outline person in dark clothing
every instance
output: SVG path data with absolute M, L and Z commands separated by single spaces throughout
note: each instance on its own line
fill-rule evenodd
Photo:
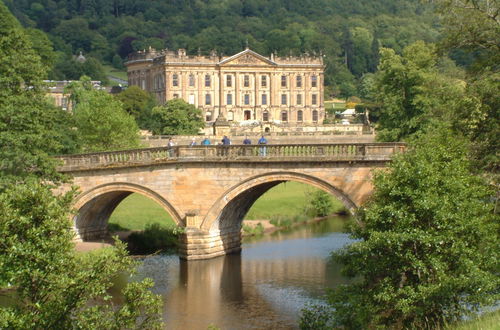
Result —
M 244 141 L 243 139 L 243 144 L 246 145 L 250 145 L 251 143 L 251 141 L 246 135 Z
M 220 151 L 218 152 L 220 156 L 226 156 L 230 153 L 229 152 L 228 148 L 231 143 L 230 139 L 229 139 L 225 134 L 222 140 L 221 139 L 222 147 L 217 149 Z

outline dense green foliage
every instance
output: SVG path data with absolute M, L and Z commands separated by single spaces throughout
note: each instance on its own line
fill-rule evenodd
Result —
M 310 199 L 310 209 L 313 213 L 314 216 L 324 217 L 332 213 L 333 207 L 332 197 L 327 193 L 321 190 L 316 190 L 312 195 Z
M 498 41 L 500 33 L 500 21 L 499 16 L 500 4 L 498 0 L 461 0 L 457 1 L 443 0 L 436 0 L 437 8 L 442 16 L 444 25 L 444 39 L 442 44 L 444 48 L 454 50 L 454 57 L 458 60 L 464 57 L 468 59 L 471 63 L 471 69 L 483 71 L 485 69 L 498 71 L 500 64 L 500 44 Z
M 154 107 L 152 110 L 152 114 L 149 129 L 155 134 L 162 135 L 187 135 L 198 134 L 199 130 L 204 127 L 204 122 L 201 111 L 193 105 L 189 104 L 182 99 L 172 99 L 164 105 Z
M 73 113 L 73 118 L 81 149 L 84 152 L 107 151 L 139 147 L 139 130 L 134 118 L 125 111 L 121 102 L 105 91 L 93 87 L 89 77 L 85 77 L 80 81 L 71 83 L 66 90 L 71 93 L 71 98 L 74 104 Z
M 359 214 L 359 223 L 352 228 L 352 236 L 359 240 L 335 255 L 336 259 L 344 265 L 343 272 L 347 276 L 359 278 L 358 282 L 335 289 L 328 298 L 333 308 L 332 315 L 334 324 L 353 329 L 368 328 L 377 326 L 400 328 L 431 328 L 443 323 L 460 319 L 466 313 L 497 300 L 500 284 L 497 274 L 499 255 L 498 243 L 499 219 L 493 212 L 494 204 L 490 187 L 479 177 L 471 173 L 464 141 L 443 129 L 443 133 L 430 133 L 421 135 L 407 152 L 395 158 L 387 171 L 377 172 L 374 181 L 375 191 L 371 200 Z
M 60 142 L 63 136 L 70 135 L 70 127 L 65 121 L 67 116 L 63 111 L 52 106 L 45 98 L 45 93 L 42 81 L 46 74 L 40 58 L 32 48 L 30 39 L 4 5 L 0 1 L 0 59 L 0 186 L 7 182 L 18 182 L 26 177 L 35 176 L 58 181 L 60 177 L 55 170 L 55 162 L 49 155 L 63 151 L 63 146 Z
M 51 158 L 51 154 L 76 148 L 71 115 L 52 106 L 45 98 L 45 90 L 41 81 L 45 76 L 44 59 L 35 54 L 30 39 L 36 39 L 37 32 L 31 33 L 29 38 L 1 1 L 0 4 L 0 88 L 0 283 L 2 294 L 10 298 L 0 306 L 0 328 L 17 329 L 64 329 L 71 328 L 104 329 L 161 328 L 161 299 L 149 291 L 152 285 L 150 280 L 130 284 L 122 291 L 123 301 L 120 306 L 114 306 L 108 292 L 116 275 L 130 271 L 135 265 L 127 256 L 123 245 L 96 253 L 77 255 L 74 250 L 71 207 L 74 192 L 59 196 L 54 196 L 52 190 L 63 178 L 57 174 L 55 160 Z M 35 46 L 39 50 L 43 48 L 43 41 Z
M 382 49 L 379 70 L 373 75 L 365 75 L 361 81 L 360 94 L 370 102 L 366 102 L 371 113 L 371 118 L 378 120 L 379 139 L 383 141 L 394 141 L 403 140 L 430 124 L 437 122 L 445 122 L 459 134 L 463 134 L 472 141 L 471 154 L 478 169 L 497 174 L 500 167 L 498 151 L 500 138 L 500 87 L 499 56 L 500 24 L 498 17 L 500 6 L 499 1 L 473 1 L 469 0 L 453 1 L 436 1 L 443 18 L 445 32 L 436 52 L 435 46 L 418 42 L 405 48 L 402 55 L 398 55 L 392 49 Z M 448 53 L 460 64 L 468 64 L 465 71 L 447 58 L 438 53 Z
M 126 254 L 125 247 L 119 244 L 115 247 L 102 250 L 97 253 L 75 254 L 69 212 L 73 194 L 58 197 L 54 196 L 48 187 L 35 182 L 26 184 L 16 186 L 0 194 L 0 213 L 3 217 L 0 226 L 0 283 L 11 290 L 6 292 L 12 297 L 12 303 L 0 307 L 0 327 L 19 329 L 46 329 L 89 328 L 98 329 L 145 328 L 159 328 L 161 319 L 160 298 L 148 290 L 152 285 L 151 281 L 146 280 L 140 283 L 131 283 L 123 291 L 124 303 L 116 307 L 111 301 L 108 291 L 112 286 L 114 276 L 134 269 L 134 263 Z
M 130 86 L 124 91 L 116 95 L 116 98 L 121 101 L 125 110 L 131 115 L 135 118 L 140 128 L 146 129 L 152 125 L 151 111 L 153 107 L 157 105 L 157 103 L 153 95 L 143 90 L 137 86 Z
M 457 104 L 462 99 L 464 91 L 463 83 L 458 80 L 450 78 L 439 72 L 438 64 L 438 56 L 433 45 L 419 41 L 405 48 L 402 55 L 398 55 L 391 49 L 382 49 L 379 69 L 374 76 L 375 81 L 372 86 L 375 102 L 382 105 L 382 109 L 379 114 L 377 139 L 384 141 L 399 141 L 417 132 L 434 121 L 451 121 L 451 114 Z
M 49 34 L 57 53 L 67 55 L 59 57 L 61 63 L 82 51 L 87 58 L 93 57 L 104 63 L 113 63 L 118 68 L 130 52 L 149 48 L 168 49 L 186 48 L 189 54 L 201 53 L 209 54 L 212 48 L 225 55 L 231 55 L 243 50 L 247 42 L 252 49 L 264 55 L 276 52 L 281 55 L 312 53 L 324 53 L 327 66 L 325 78 L 329 93 L 346 96 L 356 92 L 356 79 L 376 68 L 379 46 L 392 48 L 399 52 L 407 45 L 417 40 L 436 41 L 438 33 L 431 5 L 414 0 L 323 0 L 305 1 L 291 0 L 165 1 L 143 0 L 111 0 L 89 1 L 63 0 L 5 0 L 9 7 L 25 26 L 38 28 Z M 60 68 L 54 76 L 61 80 L 64 73 Z M 62 66 L 56 62 L 57 69 Z

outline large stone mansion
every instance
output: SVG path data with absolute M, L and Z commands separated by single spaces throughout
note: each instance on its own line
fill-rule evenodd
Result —
M 181 98 L 201 109 L 207 122 L 211 122 L 223 118 L 231 122 L 253 121 L 298 124 L 302 123 L 307 124 L 322 123 L 325 113 L 323 98 L 323 81 L 324 67 L 322 57 L 314 57 L 307 55 L 299 57 L 278 57 L 273 54 L 268 58 L 248 49 L 232 56 L 219 56 L 214 52 L 209 56 L 188 56 L 183 48 L 175 52 L 166 50 L 158 51 L 151 49 L 131 54 L 126 62 L 129 86 L 135 85 L 154 94 L 160 103 L 176 98 Z

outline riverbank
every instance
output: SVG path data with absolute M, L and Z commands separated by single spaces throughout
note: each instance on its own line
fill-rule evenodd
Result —
M 249 237 L 258 235 L 263 234 L 271 234 L 275 232 L 313 223 L 324 221 L 333 217 L 341 216 L 345 216 L 345 214 L 338 213 L 334 213 L 327 216 L 311 218 L 304 220 L 293 222 L 285 226 L 277 226 L 271 223 L 271 220 L 244 220 L 243 224 L 242 237 Z M 244 230 L 247 225 L 251 230 Z M 260 226 L 262 230 L 256 229 Z
M 250 220 L 273 219 L 277 217 L 289 218 L 291 219 L 299 216 L 303 216 L 307 207 L 310 206 L 310 198 L 318 189 L 309 185 L 296 182 L 286 182 L 271 189 L 259 198 L 254 204 L 245 217 L 245 221 Z M 175 226 L 174 222 L 167 212 L 152 200 L 139 194 L 132 194 L 120 203 L 111 216 L 109 222 L 109 228 L 111 231 L 134 230 L 144 230 L 148 223 L 158 223 L 163 227 Z M 344 209 L 342 203 L 332 197 L 333 207 L 331 212 L 335 213 Z

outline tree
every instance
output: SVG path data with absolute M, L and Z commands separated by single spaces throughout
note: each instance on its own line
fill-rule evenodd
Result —
M 496 67 L 498 71 L 498 63 L 500 63 L 500 45 L 498 41 L 500 37 L 500 3 L 497 1 L 481 0 L 434 0 L 438 5 L 438 11 L 443 15 L 444 35 L 443 46 L 447 49 L 462 49 L 474 53 L 476 58 L 480 64 L 476 69 L 480 69 L 486 67 Z
M 187 103 L 181 99 L 174 99 L 169 101 L 163 106 L 154 107 L 152 111 L 152 125 L 150 128 L 153 134 L 177 135 L 190 134 L 197 134 L 200 129 L 204 127 L 204 122 L 200 110 L 193 105 Z
M 53 67 L 56 55 L 53 49 L 52 43 L 46 34 L 42 31 L 37 29 L 26 29 L 25 32 L 28 36 L 31 42 L 32 46 L 36 53 L 41 57 L 42 64 L 49 72 Z
M 0 2 L 0 55 L 0 116 L 0 192 L 4 183 L 11 182 L 20 182 L 29 177 L 35 176 L 56 182 L 63 178 L 55 169 L 56 163 L 49 155 L 61 152 L 63 145 L 55 137 L 59 134 L 58 128 L 65 130 L 64 125 L 55 124 L 63 115 L 61 110 L 51 106 L 45 96 L 45 87 L 42 80 L 46 75 L 45 69 L 42 65 L 40 58 L 34 51 L 28 38 L 19 24 L 10 13 L 2 2 Z
M 456 118 L 453 125 L 457 131 L 465 133 L 473 143 L 472 152 L 477 168 L 495 173 L 492 181 L 499 182 L 498 173 L 500 163 L 498 154 L 500 137 L 500 117 L 498 112 L 500 108 L 498 96 L 500 92 L 500 75 L 499 71 L 500 55 L 500 45 L 498 41 L 500 37 L 500 20 L 499 16 L 500 8 L 498 1 L 480 1 L 462 0 L 452 1 L 438 0 L 438 10 L 442 14 L 445 36 L 440 46 L 450 52 L 466 54 L 473 58 L 469 67 L 465 95 L 455 108 Z
M 380 117 L 378 123 L 378 131 L 377 138 L 382 141 L 400 141 L 419 131 L 433 121 L 452 121 L 452 110 L 463 96 L 465 86 L 462 82 L 448 78 L 438 72 L 436 65 L 438 57 L 434 45 L 419 41 L 405 48 L 402 56 L 398 55 L 391 49 L 382 48 L 379 70 L 375 75 L 376 82 L 375 89 L 371 94 L 376 96 L 375 101 L 381 105 Z
M 133 117 L 126 113 L 121 102 L 105 91 L 94 87 L 88 77 L 84 77 L 78 82 L 71 83 L 67 88 L 67 92 L 71 94 L 71 98 L 74 104 L 73 112 L 75 124 L 82 151 L 87 152 L 106 151 L 139 147 L 139 129 Z
M 152 109 L 157 103 L 153 95 L 143 90 L 137 86 L 130 86 L 124 91 L 116 95 L 116 98 L 122 102 L 123 106 L 127 113 L 133 116 L 136 120 L 141 128 L 146 128 L 150 126 L 151 118 L 151 113 Z
M 370 201 L 358 214 L 358 221 L 351 230 L 352 237 L 358 240 L 333 256 L 343 264 L 343 274 L 359 279 L 352 284 L 341 286 L 329 295 L 329 301 L 333 309 L 330 315 L 334 324 L 350 329 L 371 328 L 433 328 L 458 319 L 485 304 L 491 304 L 497 302 L 500 283 L 497 272 L 499 256 L 498 241 L 499 225 L 498 216 L 493 213 L 492 191 L 482 178 L 471 174 L 465 142 L 442 127 L 434 132 L 419 135 L 404 154 L 395 157 L 387 170 L 376 173 L 374 180 L 374 193 Z
M 330 195 L 324 191 L 320 190 L 314 192 L 310 200 L 310 208 L 314 214 L 314 216 L 323 217 L 328 215 L 332 212 L 333 204 L 332 200 Z
M 0 213 L 2 217 L 0 224 L 0 285 L 14 294 L 15 303 L 0 306 L 0 328 L 27 329 L 66 329 L 75 328 L 98 329 L 137 329 L 141 328 L 161 329 L 161 304 L 160 297 L 153 294 L 148 290 L 152 285 L 151 280 L 129 283 L 123 291 L 124 303 L 116 307 L 112 302 L 109 291 L 113 284 L 112 279 L 120 273 L 129 273 L 135 266 L 134 260 L 127 258 L 125 247 L 121 244 L 95 252 L 80 254 L 75 254 L 70 219 L 70 210 L 73 192 L 63 196 L 54 196 L 49 187 L 33 180 L 23 185 L 13 186 L 0 194 Z

